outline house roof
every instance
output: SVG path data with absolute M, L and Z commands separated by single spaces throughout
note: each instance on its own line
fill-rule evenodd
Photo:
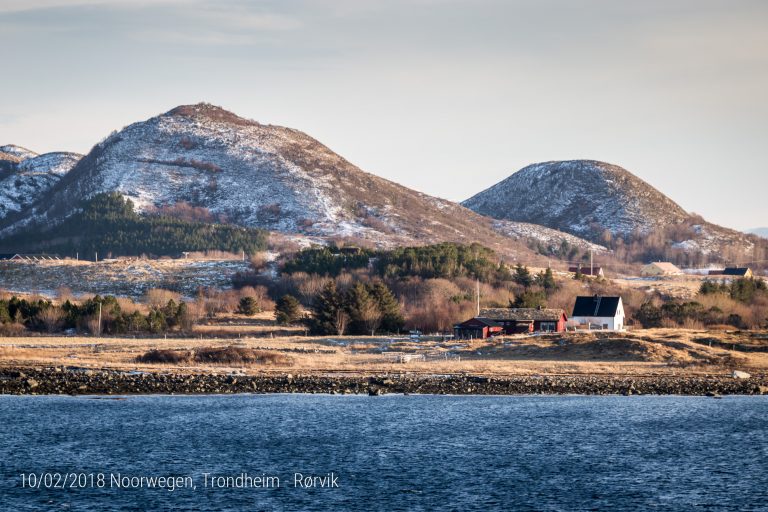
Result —
M 722 275 L 741 276 L 747 275 L 751 269 L 744 267 L 727 267 L 722 271 Z
M 680 273 L 681 271 L 679 267 L 670 262 L 652 262 L 645 267 L 654 266 L 658 268 L 667 273 Z
M 622 299 L 618 296 L 580 296 L 576 298 L 572 317 L 615 317 Z
M 513 320 L 516 321 L 558 321 L 566 313 L 561 309 L 544 308 L 540 309 L 536 308 L 487 308 L 480 311 L 480 317 L 491 319 L 495 321 Z
M 502 327 L 501 325 L 494 321 L 490 319 L 481 317 L 475 317 L 456 325 L 456 327 L 468 327 L 473 325 L 479 323 L 488 327 Z

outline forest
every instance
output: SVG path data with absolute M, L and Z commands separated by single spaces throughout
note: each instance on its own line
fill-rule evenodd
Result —
M 74 257 L 77 253 L 81 259 L 115 256 L 178 256 L 185 251 L 221 250 L 236 253 L 254 254 L 266 248 L 267 232 L 259 229 L 181 219 L 160 213 L 155 215 L 141 215 L 137 213 L 131 200 L 114 191 L 97 195 L 83 204 L 79 212 L 69 217 L 61 224 L 46 230 L 31 230 L 5 238 L 0 243 L 4 252 L 42 253 Z

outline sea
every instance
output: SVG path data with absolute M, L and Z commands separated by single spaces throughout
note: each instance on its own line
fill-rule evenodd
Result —
M 768 510 L 768 397 L 725 396 L 721 399 L 672 396 L 412 396 L 244 395 L 207 396 L 0 396 L 0 510 L 5 511 L 184 511 L 332 510 L 341 511 L 529 510 L 533 511 Z

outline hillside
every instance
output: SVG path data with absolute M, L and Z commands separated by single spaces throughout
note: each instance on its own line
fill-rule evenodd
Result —
M 172 256 L 191 251 L 221 250 L 236 253 L 254 254 L 267 248 L 267 232 L 259 229 L 205 222 L 191 221 L 159 214 L 142 216 L 136 213 L 131 202 L 117 192 L 100 194 L 85 203 L 82 210 L 68 217 L 52 229 L 44 230 L 25 230 L 6 238 L 2 243 L 14 248 L 13 252 L 71 255 L 79 253 L 86 259 L 96 259 L 96 253 L 108 258 L 112 255 L 133 256 L 147 255 L 160 256 Z
M 663 246 L 665 250 L 727 258 L 735 260 L 751 257 L 755 246 L 755 238 L 736 231 L 711 224 L 687 212 L 668 197 L 647 183 L 621 167 L 602 162 L 587 160 L 575 160 L 538 163 L 525 167 L 502 181 L 464 201 L 463 205 L 478 213 L 499 219 L 540 224 L 597 242 L 610 243 L 615 237 L 630 242 Z
M 100 142 L 69 172 L 43 194 L 35 195 L 33 203 L 0 216 L 0 234 L 7 235 L 30 229 L 44 229 L 57 224 L 77 211 L 86 200 L 104 192 L 118 192 L 131 199 L 139 212 L 150 213 L 162 208 L 165 214 L 193 212 L 216 221 L 289 233 L 335 238 L 353 238 L 367 240 L 382 246 L 450 241 L 463 242 L 478 241 L 508 256 L 532 256 L 525 240 L 496 232 L 491 221 L 457 204 L 420 193 L 363 171 L 306 134 L 294 129 L 261 124 L 208 104 L 179 106 L 166 113 L 129 126 Z M 537 235 L 557 247 L 565 237 L 562 233 L 538 227 Z M 568 237 L 569 243 L 587 248 L 586 242 Z
M 82 157 L 82 155 L 66 152 L 53 152 L 40 155 L 24 148 L 13 145 L 0 146 L 0 220 L 14 213 L 22 212 L 48 192 L 62 177 L 73 168 Z

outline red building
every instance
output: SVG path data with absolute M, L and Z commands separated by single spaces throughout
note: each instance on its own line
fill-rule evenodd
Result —
M 495 322 L 486 318 L 476 317 L 461 323 L 454 326 L 454 337 L 458 339 L 484 339 L 498 335 L 503 333 L 503 327 Z
M 489 308 L 482 309 L 479 316 L 454 326 L 454 334 L 456 338 L 465 339 L 483 339 L 502 334 L 513 334 L 539 332 L 565 332 L 568 318 L 565 312 L 561 309 L 537 308 Z

